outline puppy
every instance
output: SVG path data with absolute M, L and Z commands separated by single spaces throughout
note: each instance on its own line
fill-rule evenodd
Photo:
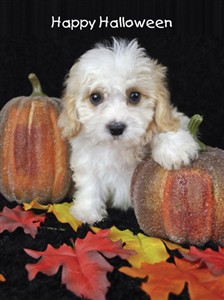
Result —
M 130 186 L 132 175 L 135 168 L 144 158 L 148 153 L 158 164 L 167 169 L 175 169 L 188 164 L 197 157 L 198 145 L 187 130 L 188 118 L 171 106 L 169 99 L 169 94 L 166 84 L 166 68 L 148 56 L 143 48 L 141 48 L 136 40 L 130 41 L 114 39 L 112 44 L 98 44 L 92 49 L 86 52 L 72 67 L 67 77 L 62 112 L 59 118 L 59 126 L 62 130 L 63 137 L 69 140 L 72 152 L 70 163 L 76 188 L 71 214 L 79 220 L 92 224 L 107 217 L 107 205 L 125 210 L 131 207 Z

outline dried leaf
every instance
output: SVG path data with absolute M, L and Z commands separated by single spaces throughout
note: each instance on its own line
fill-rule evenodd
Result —
M 28 272 L 28 277 L 31 281 L 39 271 L 47 275 L 52 275 L 56 273 L 61 265 L 62 267 L 62 283 L 66 285 L 67 288 L 78 296 L 94 300 L 104 300 L 108 288 L 110 284 L 106 276 L 107 272 L 111 272 L 113 268 L 101 254 L 109 258 L 116 256 L 126 259 L 132 252 L 122 249 L 122 242 L 113 243 L 108 237 L 108 230 L 102 230 L 96 234 L 89 232 L 88 233 L 85 239 L 77 239 L 74 245 L 74 249 L 70 246 L 63 244 L 58 250 L 49 245 L 45 251 L 41 252 L 25 249 L 24 249 L 26 253 L 35 258 L 41 258 L 36 264 L 27 264 L 26 268 Z
M 0 213 L 0 222 L 1 226 L 0 229 L 0 233 L 6 230 L 10 232 L 11 232 L 15 231 L 18 227 L 22 227 L 24 231 L 26 234 L 30 234 L 34 239 L 36 235 L 40 224 L 44 222 L 46 217 L 42 215 L 36 215 L 32 212 L 24 212 L 21 206 L 20 207 L 19 205 L 12 209 L 7 208 L 9 207 L 4 207 L 3 211 L 1 212 Z
M 28 203 L 24 203 L 24 209 L 27 210 L 33 209 L 44 210 L 48 212 L 46 213 L 52 213 L 55 215 L 59 222 L 63 223 L 67 223 L 72 227 L 74 231 L 77 231 L 77 228 L 81 226 L 82 223 L 78 220 L 73 217 L 70 213 L 70 209 L 73 204 L 74 203 L 69 203 L 65 202 L 61 204 L 54 204 L 42 205 L 37 202 L 34 199 L 32 202 Z

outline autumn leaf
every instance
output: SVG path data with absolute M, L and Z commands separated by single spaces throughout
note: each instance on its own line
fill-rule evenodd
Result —
M 185 259 L 191 262 L 200 262 L 200 267 L 206 266 L 213 275 L 219 275 L 224 274 L 224 248 L 223 248 L 219 246 L 217 251 L 211 250 L 213 249 L 208 248 L 203 251 L 199 250 L 193 246 L 190 247 L 190 252 L 187 254 L 180 251 Z
M 191 263 L 175 257 L 175 264 L 166 262 L 161 262 L 153 265 L 151 264 L 143 263 L 141 269 L 124 267 L 120 268 L 120 271 L 132 277 L 147 278 L 146 282 L 142 282 L 141 289 L 143 290 L 149 295 L 151 300 L 168 300 L 170 292 L 178 295 L 183 291 L 186 282 L 188 285 L 188 289 L 191 300 L 196 300 L 200 299 L 207 300 L 219 300 L 224 298 L 224 276 L 215 277 L 206 269 L 200 269 L 198 264 L 194 264 L 193 268 Z
M 163 243 L 160 239 L 152 237 L 148 237 L 140 233 L 135 236 L 130 230 L 120 231 L 115 227 L 111 227 L 109 235 L 112 241 L 116 241 L 121 239 L 123 243 L 125 243 L 124 249 L 131 250 L 135 250 L 136 254 L 129 257 L 129 262 L 132 266 L 136 267 L 140 267 L 142 262 L 154 263 L 167 260 L 169 256 Z
M 224 299 L 224 275 L 216 276 L 212 275 L 208 269 L 200 267 L 200 262 L 189 262 L 183 259 L 179 259 L 175 257 L 175 263 L 178 269 L 182 270 L 184 273 L 197 279 L 188 284 L 188 289 L 192 300 L 196 300 L 200 299 L 207 300 L 217 300 Z
M 60 204 L 52 204 L 44 205 L 40 204 L 34 200 L 32 202 L 28 203 L 24 203 L 24 209 L 27 210 L 33 209 L 44 210 L 48 212 L 46 213 L 53 213 L 56 217 L 59 222 L 63 223 L 67 223 L 72 227 L 74 231 L 77 231 L 77 228 L 81 226 L 82 223 L 78 220 L 73 217 L 70 213 L 70 209 L 73 204 L 74 203 L 69 203 L 65 202 Z
M 188 253 L 189 251 L 189 249 L 185 248 L 178 244 L 173 243 L 169 241 L 162 239 L 160 240 L 164 242 L 163 243 L 167 246 L 168 249 L 173 250 L 179 250 L 183 253 Z
M 22 227 L 24 231 L 26 234 L 30 234 L 34 239 L 36 235 L 38 228 L 41 225 L 39 224 L 44 222 L 46 217 L 42 215 L 36 215 L 32 212 L 24 212 L 21 206 L 16 206 L 15 208 L 11 209 L 7 208 L 9 207 L 4 207 L 3 211 L 1 212 L 0 213 L 0 222 L 1 226 L 0 229 L 0 233 L 1 233 L 5 230 L 11 232 L 15 231 L 18 227 Z
M 6 282 L 6 277 L 5 279 L 4 275 L 0 274 L 0 282 Z
M 143 261 L 152 264 L 167 260 L 170 256 L 167 251 L 164 243 L 167 243 L 168 248 L 176 249 L 180 248 L 184 251 L 187 250 L 178 245 L 164 241 L 158 238 L 150 237 L 140 233 L 135 235 L 129 230 L 121 231 L 114 226 L 109 230 L 109 236 L 111 240 L 115 242 L 115 241 L 122 240 L 123 243 L 125 243 L 124 249 L 129 250 L 133 250 L 137 253 L 135 255 L 131 255 L 128 260 L 133 267 L 140 268 Z M 95 233 L 99 230 L 94 227 L 90 227 Z
M 108 258 L 119 256 L 124 259 L 128 258 L 133 252 L 125 250 L 122 247 L 121 241 L 115 243 L 110 240 L 108 236 L 108 230 L 102 230 L 96 234 L 89 231 L 85 239 L 77 239 L 74 245 L 74 249 L 64 243 L 58 250 L 49 245 L 45 251 L 41 252 L 35 251 L 28 249 L 24 249 L 26 253 L 35 258 L 40 259 L 36 264 L 27 264 L 26 268 L 28 272 L 28 277 L 31 281 L 39 271 L 47 275 L 54 275 L 58 270 L 61 265 L 62 267 L 62 283 L 66 285 L 67 289 L 81 297 L 94 300 L 104 300 L 108 288 L 110 284 L 106 276 L 107 272 L 112 272 L 113 268 L 102 255 Z
M 144 291 L 149 295 L 151 300 L 163 300 L 168 299 L 169 293 L 173 293 L 177 295 L 181 293 L 185 285 L 185 281 L 181 278 L 183 277 L 181 271 L 178 270 L 175 265 L 170 263 L 164 262 L 153 264 L 142 263 L 141 269 L 137 268 L 133 268 L 123 267 L 119 269 L 121 272 L 126 274 L 132 277 L 146 278 L 147 276 L 147 281 L 142 283 L 141 288 Z

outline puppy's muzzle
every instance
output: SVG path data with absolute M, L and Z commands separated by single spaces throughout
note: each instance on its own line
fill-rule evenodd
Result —
M 126 129 L 126 125 L 122 122 L 112 122 L 108 124 L 107 127 L 108 128 L 110 133 L 112 134 L 110 135 L 117 136 L 122 135 L 125 129 Z

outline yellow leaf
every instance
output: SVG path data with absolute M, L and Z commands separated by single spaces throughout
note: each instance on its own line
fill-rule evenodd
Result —
M 51 204 L 43 205 L 37 202 L 35 198 L 34 200 L 29 203 L 23 203 L 23 207 L 25 211 L 28 210 L 32 209 L 45 210 L 48 212 L 51 212 L 52 211 L 52 207 L 53 205 Z
M 53 208 L 52 211 L 58 220 L 59 222 L 64 223 L 69 223 L 70 225 L 73 229 L 74 231 L 78 230 L 76 229 L 81 226 L 82 222 L 74 218 L 70 213 L 70 209 L 73 204 L 74 203 L 70 203 L 64 202 L 66 203 L 58 204 L 53 204 Z
M 121 231 L 114 226 L 110 230 L 109 236 L 111 240 L 115 242 L 121 239 L 125 245 L 123 248 L 127 250 L 134 250 L 136 253 L 136 255 L 131 255 L 128 260 L 133 267 L 140 268 L 142 263 L 145 262 L 152 264 L 158 263 L 167 260 L 170 256 L 167 252 L 165 245 L 171 250 L 180 249 L 184 252 L 189 252 L 189 250 L 184 248 L 179 245 L 157 238 L 153 237 L 149 237 L 145 235 L 140 233 L 135 235 L 129 230 Z M 96 234 L 100 229 L 96 227 L 90 227 Z
M 114 226 L 110 230 L 109 236 L 111 240 L 115 242 L 121 240 L 125 244 L 123 248 L 127 250 L 134 250 L 136 253 L 136 255 L 131 255 L 128 260 L 130 264 L 134 267 L 139 268 L 141 267 L 142 262 L 146 262 L 152 264 L 167 260 L 169 258 L 169 254 L 167 253 L 166 248 L 164 244 L 160 239 L 152 237 L 148 237 L 143 234 L 139 233 L 140 234 L 135 235 L 129 230 L 121 231 Z M 95 233 L 97 229 L 92 227 L 92 229 Z
M 90 229 L 95 233 L 97 233 L 102 229 L 94 226 L 90 226 Z
M 46 210 L 48 214 L 49 213 L 53 213 L 55 215 L 59 222 L 64 223 L 68 223 L 73 229 L 74 231 L 78 230 L 76 229 L 81 226 L 82 222 L 74 218 L 70 213 L 70 209 L 73 204 L 74 203 L 63 202 L 65 203 L 57 204 L 52 204 L 44 205 L 40 204 L 34 200 L 32 202 L 23 204 L 24 208 L 24 210 L 36 209 L 41 210 Z

